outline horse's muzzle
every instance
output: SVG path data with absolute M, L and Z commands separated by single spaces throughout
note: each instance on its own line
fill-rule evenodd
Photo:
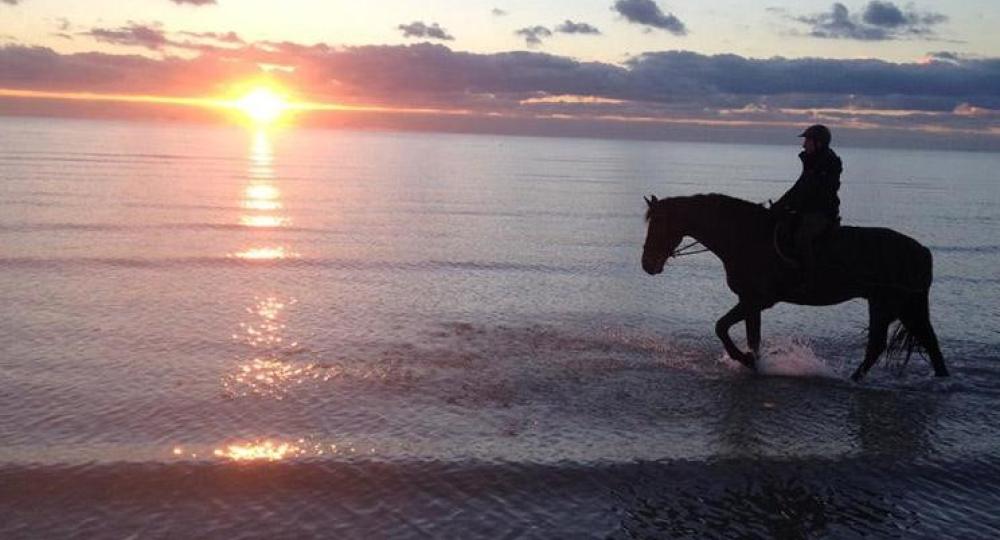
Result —
M 651 275 L 656 275 L 662 272 L 667 258 L 666 257 L 652 256 L 646 255 L 644 254 L 642 258 L 642 269 Z

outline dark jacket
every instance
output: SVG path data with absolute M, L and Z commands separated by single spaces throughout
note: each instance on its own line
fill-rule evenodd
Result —
M 811 155 L 804 152 L 798 154 L 803 164 L 802 172 L 796 183 L 772 206 L 781 211 L 793 211 L 801 213 L 820 213 L 835 221 L 839 216 L 839 206 L 840 202 L 837 192 L 840 186 L 840 175 L 843 169 L 841 160 L 832 149 L 828 148 Z

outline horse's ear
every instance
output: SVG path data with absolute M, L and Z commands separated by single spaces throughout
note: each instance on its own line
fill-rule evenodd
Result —
M 644 197 L 644 199 L 649 207 L 652 208 L 655 203 L 657 202 L 657 198 L 654 194 L 649 197 L 650 198 Z

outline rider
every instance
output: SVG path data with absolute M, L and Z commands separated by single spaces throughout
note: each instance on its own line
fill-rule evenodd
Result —
M 840 175 L 843 169 L 841 160 L 830 147 L 831 133 L 826 126 L 818 124 L 809 127 L 799 136 L 805 138 L 802 145 L 803 151 L 799 155 L 803 165 L 802 173 L 796 182 L 771 208 L 782 212 L 797 213 L 799 217 L 799 225 L 794 235 L 794 242 L 801 259 L 804 281 L 802 288 L 811 288 L 815 279 L 816 260 L 813 245 L 818 238 L 832 226 L 839 224 L 839 199 L 837 193 L 840 186 Z

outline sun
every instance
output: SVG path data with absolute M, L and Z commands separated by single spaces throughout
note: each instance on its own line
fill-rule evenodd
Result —
M 259 87 L 254 89 L 234 102 L 234 106 L 258 124 L 269 124 L 277 120 L 289 107 L 289 103 L 280 95 L 267 87 Z

